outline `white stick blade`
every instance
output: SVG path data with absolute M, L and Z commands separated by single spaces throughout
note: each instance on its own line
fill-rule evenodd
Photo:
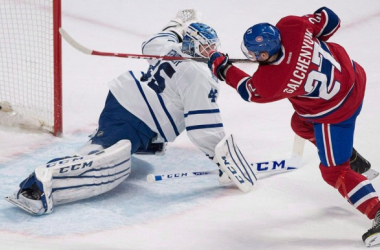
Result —
M 156 180 L 154 175 L 153 174 L 149 174 L 148 176 L 147 174 L 147 181 L 150 183 L 154 183 Z
M 84 46 L 80 44 L 69 35 L 63 28 L 59 28 L 59 31 L 62 37 L 67 42 L 76 49 L 86 54 L 90 55 L 92 54 L 93 50 L 89 49 Z

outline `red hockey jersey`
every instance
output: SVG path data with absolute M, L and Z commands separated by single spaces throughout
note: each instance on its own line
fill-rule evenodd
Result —
M 262 103 L 271 102 L 286 98 L 291 102 L 295 110 L 303 120 L 325 123 L 338 123 L 350 117 L 361 105 L 364 95 L 366 80 L 364 70 L 350 59 L 344 48 L 334 43 L 326 42 L 340 26 L 340 21 L 334 12 L 325 7 L 320 9 L 313 14 L 301 17 L 289 16 L 282 19 L 275 25 L 280 30 L 282 45 L 280 55 L 276 62 L 269 64 L 261 64 L 252 77 L 234 66 L 230 67 L 226 73 L 226 83 L 237 89 L 239 93 L 246 101 Z

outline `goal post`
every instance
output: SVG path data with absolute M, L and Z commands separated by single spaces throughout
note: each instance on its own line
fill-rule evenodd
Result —
M 57 136 L 61 135 L 63 131 L 62 122 L 63 124 L 62 117 L 62 52 L 61 37 L 59 31 L 61 24 L 61 0 L 53 0 L 53 37 L 54 45 L 53 43 L 54 51 L 54 103 L 55 101 L 54 108 L 54 119 L 53 134 Z
M 16 119 L 17 121 L 7 122 L 12 126 L 29 127 L 28 122 L 32 121 L 33 128 L 38 127 L 57 136 L 62 133 L 62 72 L 61 39 L 59 32 L 61 24 L 61 0 L 0 0 L 0 102 L 8 102 L 13 109 L 9 114 L 0 116 L 0 124 L 9 119 Z

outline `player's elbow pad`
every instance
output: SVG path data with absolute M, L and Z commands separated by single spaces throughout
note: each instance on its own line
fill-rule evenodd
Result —
M 320 13 L 321 15 L 325 15 L 326 24 L 322 32 L 319 36 L 320 37 L 326 36 L 330 36 L 336 31 L 340 24 L 340 20 L 338 16 L 330 9 L 326 7 L 323 7 L 319 9 L 313 14 L 317 14 Z

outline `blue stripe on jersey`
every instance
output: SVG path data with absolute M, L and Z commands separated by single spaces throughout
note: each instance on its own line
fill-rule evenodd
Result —
M 179 43 L 178 38 L 176 35 L 170 32 L 166 33 L 157 33 L 159 34 L 153 37 L 149 40 L 143 43 L 142 46 L 142 52 L 143 52 L 146 45 L 153 40 L 157 38 L 163 37 L 167 37 L 169 38 L 168 41 L 175 42 L 175 43 Z M 174 39 L 171 39 L 172 38 Z
M 351 88 L 347 95 L 345 96 L 343 101 L 338 105 L 334 107 L 328 112 L 321 115 L 316 115 L 312 116 L 304 115 L 298 113 L 299 115 L 303 117 L 311 120 L 313 119 L 317 119 L 325 117 L 336 111 L 338 109 L 346 102 L 349 96 L 352 92 L 353 88 L 355 85 L 355 83 L 354 83 Z M 306 97 L 308 96 L 303 96 Z
M 167 109 L 163 100 L 161 96 L 157 93 L 157 96 L 163 109 L 171 124 L 176 135 L 176 136 L 180 136 L 178 135 L 180 134 L 176 125 L 172 117 Z
M 320 44 L 321 48 L 327 52 L 331 55 L 333 56 L 327 44 L 325 43 L 327 42 L 321 41 Z M 323 70 L 322 72 L 324 72 Z
M 187 131 L 200 129 L 215 128 L 219 127 L 223 127 L 223 124 L 221 123 L 217 123 L 219 124 L 211 124 L 199 125 L 186 127 L 186 129 Z
M 245 80 L 240 84 L 239 85 L 237 90 L 240 95 L 244 100 L 249 102 L 250 96 L 246 85 L 247 81 L 251 78 L 248 78 Z
M 165 142 L 167 142 L 168 141 L 159 123 L 157 118 L 154 113 L 153 110 L 150 105 L 144 93 L 140 83 L 136 78 L 133 73 L 134 72 L 130 71 L 129 72 L 134 79 L 139 90 L 143 98 L 144 99 L 147 106 L 153 119 L 158 131 L 159 132 L 161 137 L 164 138 Z
M 179 42 L 178 37 L 177 35 L 172 32 L 160 32 L 159 35 L 164 35 L 169 36 L 173 38 L 174 38 L 175 41 L 172 42 L 177 42 L 177 43 Z
M 320 36 L 328 35 L 333 31 L 334 31 L 339 24 L 340 20 L 338 16 L 332 11 L 329 9 L 325 7 L 320 11 L 325 11 L 325 12 L 327 16 L 327 23 L 325 27 Z
M 371 193 L 372 193 L 376 192 L 372 185 L 370 183 L 362 187 L 350 197 L 349 196 L 349 201 L 353 204 L 354 204 L 367 195 Z
M 202 114 L 218 113 L 220 113 L 220 110 L 218 109 L 213 109 L 209 110 L 197 110 L 189 111 L 188 113 L 184 114 L 184 116 L 185 118 L 189 116 L 189 115 Z

